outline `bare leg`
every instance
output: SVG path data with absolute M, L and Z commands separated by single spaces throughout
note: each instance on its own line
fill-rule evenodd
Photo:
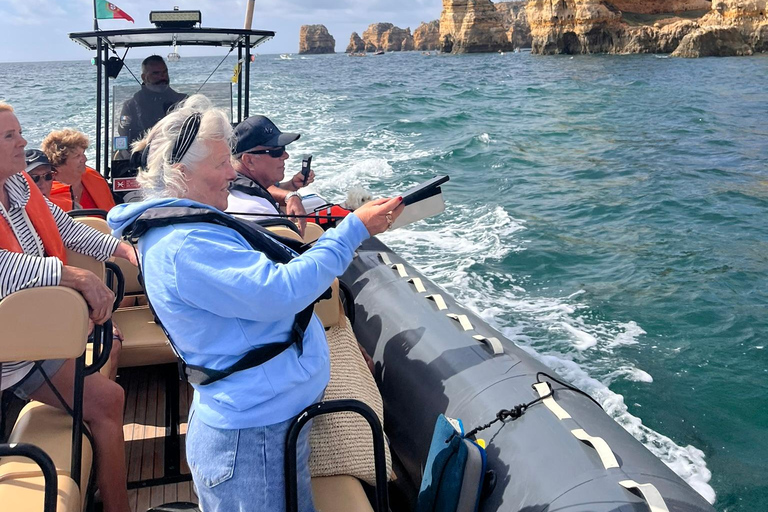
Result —
M 84 386 L 83 417 L 93 435 L 95 456 L 97 460 L 97 485 L 101 492 L 105 512 L 125 512 L 129 510 L 127 491 L 127 480 L 122 423 L 124 407 L 124 392 L 121 386 L 98 372 L 86 377 Z M 68 360 L 56 374 L 50 377 L 53 384 L 71 407 L 74 378 L 74 360 Z M 62 408 L 58 399 L 47 384 L 43 384 L 30 398 L 58 408 Z

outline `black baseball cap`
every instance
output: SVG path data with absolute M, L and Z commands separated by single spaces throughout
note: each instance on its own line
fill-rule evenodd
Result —
M 258 146 L 273 147 L 282 147 L 291 143 L 300 138 L 300 134 L 296 133 L 282 133 L 273 122 L 265 116 L 257 115 L 248 118 L 239 124 L 234 130 L 234 154 L 239 154 L 250 150 Z
M 39 167 L 44 165 L 51 166 L 49 159 L 43 151 L 36 149 L 25 150 L 25 159 L 26 167 L 25 171 L 29 172 Z

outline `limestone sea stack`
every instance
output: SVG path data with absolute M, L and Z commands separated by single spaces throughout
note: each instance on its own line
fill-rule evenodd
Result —
M 439 22 L 441 51 L 448 53 L 469 53 L 503 51 L 512 50 L 514 45 L 508 40 L 507 29 L 504 25 L 502 15 L 490 0 L 442 0 L 443 8 Z
M 413 31 L 413 42 L 415 50 L 426 51 L 438 50 L 440 48 L 439 44 L 440 38 L 439 20 L 435 20 L 428 23 L 423 22 Z
M 299 39 L 299 54 L 322 54 L 335 53 L 335 39 L 329 33 L 327 29 L 324 25 L 302 25 L 300 29 Z
M 369 52 L 384 51 L 410 51 L 414 49 L 413 37 L 409 28 L 403 29 L 395 26 L 391 23 L 373 23 L 362 33 L 362 39 L 365 45 L 365 51 Z
M 498 12 L 501 13 L 503 25 L 507 28 L 507 38 L 515 48 L 530 48 L 532 44 L 531 31 L 527 18 L 526 9 L 527 0 L 522 1 L 500 2 L 494 4 Z
M 346 49 L 346 53 L 360 53 L 365 51 L 365 44 L 357 32 L 353 32 L 350 37 L 350 41 Z
M 755 52 L 768 52 L 768 0 L 713 0 L 711 10 L 699 20 L 700 27 L 683 38 L 673 55 L 683 57 L 728 56 L 750 55 Z

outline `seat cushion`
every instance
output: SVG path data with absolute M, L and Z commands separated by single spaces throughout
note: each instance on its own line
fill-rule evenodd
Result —
M 338 475 L 340 476 L 312 477 L 311 482 L 315 509 L 319 512 L 372 512 L 373 510 L 359 480 L 349 475 Z
M 10 443 L 27 443 L 35 445 L 47 453 L 52 460 L 60 476 L 70 477 L 71 464 L 72 418 L 64 411 L 38 402 L 32 401 L 22 409 L 8 441 Z M 7 478 L 23 477 L 31 475 L 42 475 L 40 468 L 34 461 L 21 457 L 3 457 L 0 461 L 0 479 Z M 81 489 L 87 489 L 93 461 L 93 449 L 87 437 L 83 435 L 81 466 Z
M 45 481 L 43 476 L 24 476 L 16 475 L 4 476 L 0 475 L 0 504 L 2 504 L 2 510 L 17 512 L 39 512 L 43 510 Z M 70 477 L 59 474 L 58 482 L 57 512 L 76 512 L 82 509 L 80 493 L 75 483 Z
M 148 306 L 137 306 L 117 310 L 113 315 L 113 319 L 119 327 L 124 337 L 119 365 L 121 367 L 144 366 L 177 362 L 176 358 L 162 329 L 155 323 L 154 318 Z

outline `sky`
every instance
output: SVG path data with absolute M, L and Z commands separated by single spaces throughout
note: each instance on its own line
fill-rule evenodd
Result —
M 260 54 L 281 53 L 294 53 L 298 51 L 299 29 L 303 24 L 324 24 L 336 41 L 336 51 L 343 53 L 354 30 L 360 34 L 372 23 L 389 22 L 401 28 L 411 27 L 412 32 L 420 23 L 438 19 L 442 8 L 442 0 L 256 0 L 253 24 L 252 28 L 276 31 L 275 38 L 254 50 Z M 0 0 L 0 62 L 58 61 L 63 60 L 87 60 L 91 58 L 90 52 L 68 39 L 68 33 L 93 30 L 93 0 Z M 135 24 L 122 20 L 99 20 L 99 27 L 104 30 L 150 26 L 148 20 L 150 10 L 170 10 L 177 5 L 181 9 L 202 10 L 202 26 L 222 28 L 243 28 L 246 0 L 116 0 L 112 2 L 135 19 Z M 188 47 L 184 50 L 183 55 L 218 55 L 220 50 Z

